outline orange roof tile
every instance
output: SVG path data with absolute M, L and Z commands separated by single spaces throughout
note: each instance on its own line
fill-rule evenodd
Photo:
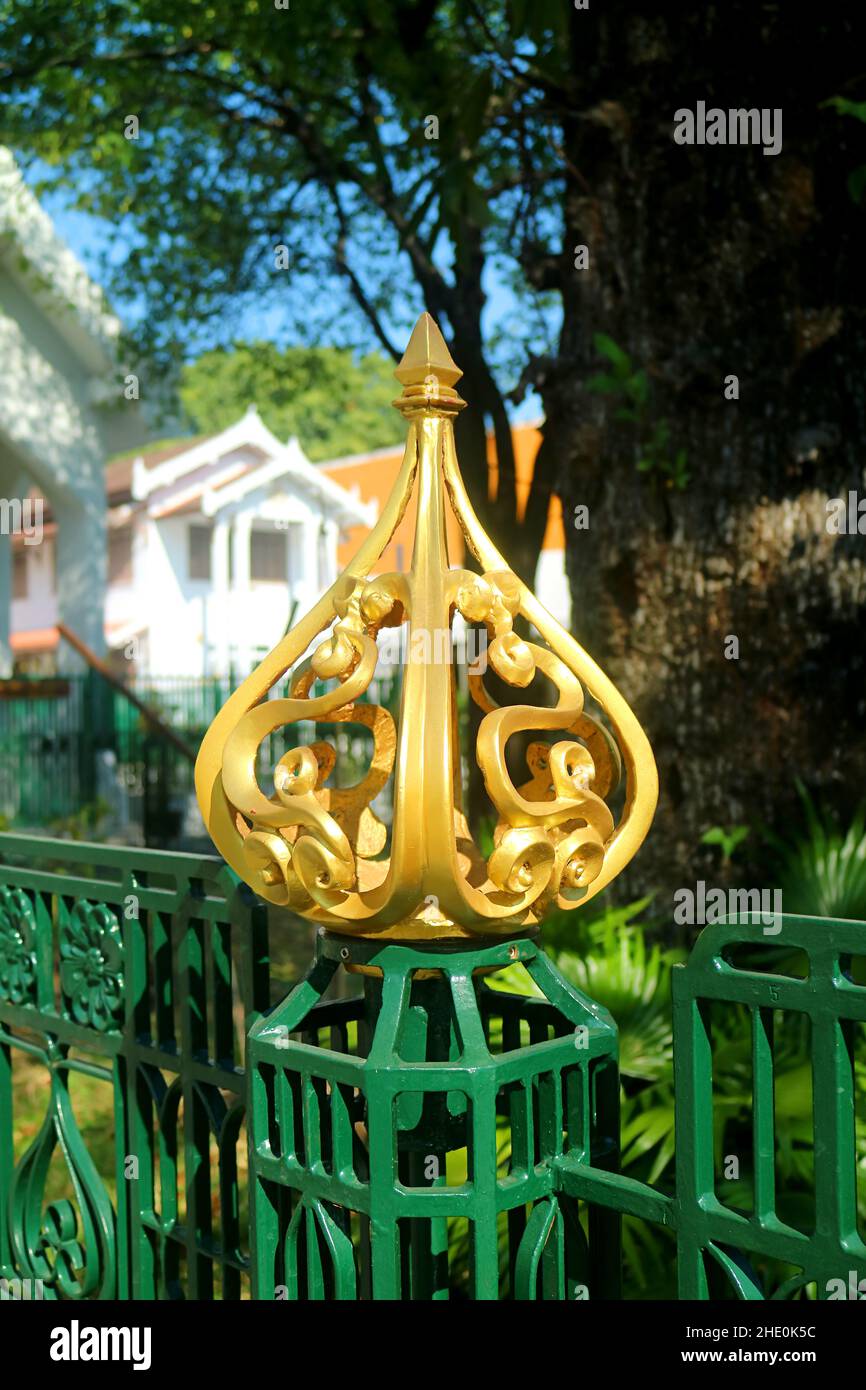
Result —
M 381 509 L 394 485 L 403 456 L 402 446 L 321 465 L 323 472 L 348 490 L 356 487 L 363 501 L 377 500 Z M 522 518 L 530 490 L 536 455 L 542 439 L 540 430 L 535 425 L 518 425 L 513 428 L 518 514 Z M 417 502 L 413 498 L 382 557 L 379 566 L 380 571 L 405 569 L 410 561 Z M 552 495 L 543 545 L 545 550 L 564 550 L 565 540 L 562 506 L 559 498 Z M 447 514 L 446 528 L 450 562 L 458 564 L 463 562 L 464 546 L 458 523 L 449 510 Z M 339 562 L 341 567 L 349 562 L 368 533 L 365 527 L 354 527 L 339 547 Z M 489 475 L 489 495 L 495 497 L 498 479 L 494 440 L 488 436 Z
M 33 629 L 11 633 L 9 640 L 13 653 L 36 653 L 52 651 L 56 648 L 59 642 L 59 635 L 55 626 L 41 629 Z

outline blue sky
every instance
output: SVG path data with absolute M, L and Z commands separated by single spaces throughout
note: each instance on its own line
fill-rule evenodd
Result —
M 51 217 L 59 235 L 82 262 L 97 284 L 102 280 L 101 264 L 106 254 L 111 258 L 113 248 L 124 239 L 124 223 L 113 224 L 73 208 L 71 195 L 60 190 L 41 195 L 42 205 Z M 205 331 L 198 344 L 202 351 L 230 338 L 287 341 L 286 326 L 282 312 L 273 304 L 256 304 L 240 303 L 231 320 L 229 332 L 219 336 L 212 328 Z M 485 287 L 488 298 L 485 310 L 485 331 L 489 334 L 499 333 L 518 309 L 510 289 L 494 271 L 488 270 Z M 514 421 L 536 420 L 543 414 L 539 398 L 533 393 L 511 412 Z M 112 306 L 128 324 L 132 324 L 147 311 L 144 299 L 132 297 L 126 304 Z M 35 182 L 46 172 L 37 165 L 27 171 L 28 182 Z M 405 329 L 389 324 L 393 340 L 398 342 Z M 380 347 L 371 331 L 365 347 L 372 349 Z

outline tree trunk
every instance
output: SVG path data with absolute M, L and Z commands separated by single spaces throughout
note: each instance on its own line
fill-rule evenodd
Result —
M 846 181 L 866 159 L 866 125 L 822 105 L 830 96 L 849 94 L 862 61 L 863 19 L 813 20 L 808 45 L 778 7 L 734 3 L 648 19 L 614 6 L 589 31 L 584 14 L 573 16 L 574 65 L 582 99 L 565 118 L 563 136 L 568 167 L 561 354 L 544 386 L 545 446 L 568 524 L 578 503 L 589 507 L 589 530 L 568 530 L 567 554 L 576 635 L 633 704 L 655 748 L 661 783 L 659 812 L 644 849 L 616 890 L 622 898 L 659 885 L 658 910 L 669 914 L 673 889 L 716 874 L 716 861 L 699 840 L 709 826 L 786 821 L 796 802 L 795 778 L 828 791 L 844 814 L 863 793 L 866 770 L 864 635 L 866 623 L 866 537 L 828 534 L 826 501 L 863 488 L 866 211 L 854 202 Z M 775 157 L 754 146 L 681 146 L 672 139 L 674 111 L 702 101 L 709 107 L 782 108 L 783 148 Z M 606 367 L 592 342 L 598 331 L 609 335 L 649 377 L 649 404 L 630 421 L 615 418 L 627 400 L 591 389 L 590 377 Z M 690 477 L 681 489 L 664 472 L 682 449 Z M 573 269 L 572 246 L 589 245 L 590 270 Z M 738 377 L 740 399 L 726 399 L 726 378 Z M 661 425 L 668 442 L 653 451 L 652 436 Z M 638 471 L 649 450 L 655 466 Z

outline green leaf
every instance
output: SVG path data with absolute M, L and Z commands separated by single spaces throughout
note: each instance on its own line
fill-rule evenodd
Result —
M 650 383 L 646 372 L 642 369 L 630 376 L 626 386 L 627 393 L 640 405 L 645 405 L 649 399 L 650 391 Z
M 864 200 L 864 194 L 866 194 L 866 164 L 858 166 L 848 177 L 847 182 L 847 188 L 852 201 L 859 206 Z
M 622 384 L 616 377 L 605 373 L 598 373 L 589 378 L 586 383 L 587 390 L 601 394 L 618 394 L 622 389 Z
M 631 375 L 632 365 L 630 357 L 614 340 L 604 333 L 595 333 L 593 342 L 597 352 L 608 359 L 614 367 L 617 377 L 622 378 Z
M 700 839 L 700 843 L 710 845 L 716 845 L 721 846 L 725 860 L 730 859 L 737 848 L 750 835 L 750 827 L 746 825 L 738 825 L 726 830 L 723 826 L 714 826 L 704 832 Z
M 836 96 L 822 103 L 822 107 L 831 107 L 836 110 L 838 114 L 850 116 L 866 124 L 866 102 L 856 102 L 846 98 Z

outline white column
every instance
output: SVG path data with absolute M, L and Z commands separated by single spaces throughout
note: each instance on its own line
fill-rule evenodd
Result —
M 321 591 L 318 581 L 318 533 L 321 517 L 313 512 L 303 523 L 301 546 L 301 568 L 303 591 L 298 617 L 316 601 Z
M 11 646 L 11 607 L 13 595 L 13 535 L 0 532 L 0 677 L 11 676 L 14 658 Z M 9 500 L 23 497 L 29 491 L 30 483 L 19 470 L 17 464 L 10 460 L 5 467 L 0 460 L 0 497 Z
M 57 600 L 59 620 L 65 624 L 99 656 L 104 653 L 104 600 L 106 580 L 106 511 L 104 490 L 100 496 L 94 491 L 94 495 L 85 499 L 58 496 L 52 499 L 58 525 L 56 536 L 57 554 Z M 66 642 L 62 642 L 57 662 L 63 671 L 73 671 L 81 665 L 81 661 Z
M 13 657 L 10 640 L 12 588 L 12 537 L 0 533 L 0 677 L 10 676 L 12 672 Z
M 335 520 L 329 519 L 324 522 L 324 536 L 322 540 L 322 546 L 326 558 L 325 563 L 325 572 L 323 576 L 323 589 L 329 587 L 335 580 L 339 572 L 338 559 L 339 527 Z
M 249 514 L 240 513 L 233 519 L 232 534 L 232 560 L 233 578 L 229 620 L 227 624 L 229 645 L 234 651 L 235 663 L 240 674 L 246 675 L 250 660 L 247 623 L 250 587 L 250 570 L 251 518 Z
M 229 603 L 229 563 L 230 525 L 225 519 L 217 519 L 213 527 L 211 541 L 211 591 L 206 604 L 206 642 L 209 649 L 208 660 L 213 664 L 213 673 L 223 675 L 228 673 L 228 631 L 230 623 Z

